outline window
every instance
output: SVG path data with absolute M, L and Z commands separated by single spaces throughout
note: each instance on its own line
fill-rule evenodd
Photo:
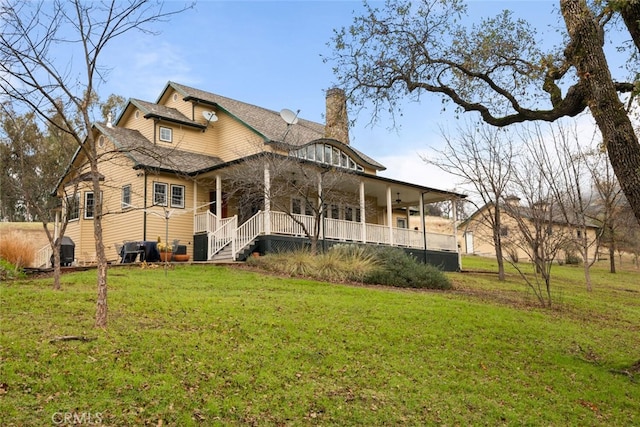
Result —
M 349 155 L 338 148 L 328 144 L 312 144 L 289 152 L 290 156 L 294 156 L 300 159 L 304 159 L 339 167 L 359 171 L 364 171 L 364 168 L 356 163 Z
M 66 198 L 66 209 L 67 217 L 69 221 L 79 219 L 79 195 L 75 194 Z
M 509 236 L 508 235 L 508 227 L 504 226 L 500 228 L 500 236 L 505 237 Z
M 344 208 L 344 219 L 347 221 L 353 221 L 353 208 L 348 206 Z
M 161 126 L 159 130 L 159 137 L 160 141 L 168 142 L 172 142 L 172 129 L 167 127 L 163 127 Z
M 94 217 L 94 209 L 95 205 L 94 194 L 93 192 L 85 192 L 84 205 L 85 206 L 84 213 L 84 218 L 87 219 L 93 219 Z
M 301 201 L 300 199 L 294 199 L 296 198 L 292 199 L 292 203 L 291 212 L 294 214 L 302 214 Z
M 171 207 L 184 208 L 185 204 L 185 187 L 181 185 L 171 185 Z
M 330 218 L 335 219 L 340 219 L 340 213 L 339 206 L 334 204 L 335 205 L 331 205 L 330 210 Z
M 126 185 L 122 187 L 121 200 L 121 208 L 124 210 L 132 207 L 131 204 L 131 185 Z
M 312 207 L 309 202 L 303 199 L 297 198 L 292 198 L 291 203 L 291 213 L 300 215 L 303 214 L 303 205 L 304 207 L 304 215 L 310 216 L 313 215 L 313 211 Z
M 576 230 L 576 234 L 577 238 L 582 238 L 582 230 Z
M 397 228 L 401 228 L 406 229 L 407 227 L 407 225 L 406 218 L 397 218 L 396 220 Z
M 161 183 L 153 182 L 153 204 L 161 206 L 167 206 L 167 195 L 168 185 L 165 183 Z

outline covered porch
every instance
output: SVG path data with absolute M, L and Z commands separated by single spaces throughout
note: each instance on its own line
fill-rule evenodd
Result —
M 253 252 L 268 252 L 271 245 L 264 242 L 297 242 L 298 246 L 310 241 L 310 230 L 316 230 L 318 249 L 339 243 L 394 246 L 402 248 L 429 262 L 429 254 L 438 253 L 449 258 L 459 268 L 455 212 L 449 230 L 429 230 L 426 223 L 425 205 L 436 202 L 447 201 L 453 202 L 465 196 L 459 194 L 406 183 L 386 178 L 361 175 L 356 182 L 345 183 L 341 191 L 351 194 L 350 202 L 332 205 L 326 204 L 320 212 L 306 212 L 297 205 L 293 196 L 287 202 L 288 211 L 283 210 L 284 203 L 273 203 L 270 198 L 265 196 L 258 209 L 249 216 L 214 200 L 224 200 L 222 175 L 217 175 L 214 180 L 215 190 L 209 186 L 201 194 L 211 193 L 213 201 L 207 210 L 196 211 L 194 218 L 194 261 L 242 260 Z M 269 177 L 265 170 L 265 187 L 268 188 Z

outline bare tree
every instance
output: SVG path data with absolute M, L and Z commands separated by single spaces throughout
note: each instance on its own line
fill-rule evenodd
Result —
M 500 231 L 502 226 L 500 201 L 504 198 L 505 192 L 512 177 L 515 154 L 512 140 L 505 131 L 487 126 L 480 123 L 475 126 L 468 122 L 465 127 L 458 127 L 458 137 L 451 137 L 445 132 L 441 132 L 446 144 L 443 150 L 435 150 L 437 157 L 433 158 L 423 157 L 424 161 L 439 168 L 444 171 L 461 179 L 460 184 L 468 188 L 472 188 L 479 203 L 469 199 L 470 203 L 474 203 L 480 216 L 479 223 L 485 225 L 489 228 L 498 264 L 498 277 L 502 282 L 505 278 L 503 250 Z
M 185 9 L 165 10 L 161 2 L 152 2 L 147 0 L 87 2 L 81 0 L 44 2 L 25 2 L 8 0 L 0 6 L 0 20 L 3 30 L 0 34 L 0 90 L 14 103 L 34 112 L 41 120 L 54 126 L 72 137 L 87 160 L 93 193 L 101 195 L 101 190 L 96 143 L 92 129 L 92 113 L 97 85 L 104 80 L 104 68 L 100 61 L 103 50 L 115 39 L 135 31 L 150 32 L 153 25 Z M 107 262 L 102 235 L 102 203 L 96 203 L 94 207 L 94 234 L 96 245 L 98 295 L 95 326 L 107 327 Z M 73 70 L 63 52 L 72 57 L 76 52 L 83 61 L 80 70 Z M 61 121 L 52 121 L 50 110 L 54 110 Z
M 542 170 L 539 163 L 536 159 L 540 154 L 537 148 L 533 147 L 529 151 L 527 156 L 522 158 L 514 170 L 513 183 L 513 194 L 518 194 L 523 203 L 503 203 L 506 215 L 515 223 L 515 230 L 508 230 L 503 238 L 505 246 L 511 246 L 524 252 L 532 262 L 532 271 L 528 272 L 523 265 L 507 256 L 507 261 L 515 268 L 528 286 L 534 293 L 543 306 L 551 306 L 552 302 L 551 285 L 551 272 L 554 261 L 558 255 L 566 246 L 569 238 L 563 222 L 559 221 L 557 202 L 554 197 L 553 191 L 549 188 L 546 176 L 546 171 Z
M 591 212 L 594 206 L 591 188 L 591 182 L 586 163 L 585 150 L 581 147 L 576 127 L 570 128 L 558 121 L 548 127 L 548 132 L 544 132 L 540 126 L 536 125 L 527 132 L 525 139 L 529 145 L 537 147 L 533 160 L 541 172 L 551 193 L 551 197 L 557 206 L 557 214 L 569 230 L 566 251 L 570 253 L 577 249 L 582 259 L 587 290 L 591 292 L 592 288 L 590 269 L 597 259 L 600 244 L 601 228 L 595 233 L 588 232 L 594 229 L 593 218 Z
M 310 250 L 314 255 L 318 250 L 318 244 L 325 224 L 324 219 L 335 217 L 338 207 L 352 202 L 358 190 L 358 181 L 355 175 L 339 168 L 302 160 L 295 157 L 265 152 L 256 155 L 233 168 L 225 177 L 230 190 L 229 197 L 234 197 L 239 204 L 238 210 L 253 212 L 268 203 L 271 210 L 282 212 L 301 228 L 310 243 Z M 345 216 L 354 221 L 359 221 L 367 213 L 361 211 L 360 206 L 346 207 Z
M 637 269 L 640 269 L 640 227 L 634 219 L 633 213 L 625 198 L 623 201 L 616 215 L 618 224 L 617 228 L 619 231 L 619 235 L 617 248 L 620 259 L 620 263 L 622 263 L 622 254 L 626 252 L 633 256 L 633 261 Z
M 597 149 L 587 154 L 587 164 L 590 173 L 593 189 L 597 195 L 597 204 L 596 217 L 601 222 L 603 243 L 608 247 L 610 270 L 611 273 L 616 273 L 616 249 L 618 245 L 618 241 L 623 239 L 625 234 L 622 230 L 623 221 L 621 221 L 622 211 L 622 205 L 624 201 L 624 197 L 616 178 L 611 169 L 610 164 L 601 150 Z
M 332 62 L 340 84 L 358 108 L 373 105 L 375 121 L 381 111 L 397 111 L 401 99 L 421 100 L 425 92 L 438 94 L 464 112 L 477 112 L 486 123 L 501 127 L 528 121 L 555 121 L 563 117 L 573 117 L 588 109 L 599 129 L 613 169 L 638 221 L 640 217 L 640 146 L 630 118 L 631 107 L 637 104 L 638 83 L 637 60 L 640 49 L 640 3 L 636 1 L 607 2 L 590 2 L 586 0 L 559 0 L 559 9 L 566 31 L 561 48 L 542 51 L 539 33 L 525 19 L 515 19 L 509 10 L 470 26 L 462 24 L 467 16 L 466 5 L 460 0 L 424 0 L 412 3 L 408 0 L 387 0 L 381 8 L 365 4 L 365 13 L 355 18 L 351 26 L 336 31 L 332 41 L 335 55 L 327 60 Z M 604 50 L 605 40 L 630 56 L 628 82 L 615 81 Z

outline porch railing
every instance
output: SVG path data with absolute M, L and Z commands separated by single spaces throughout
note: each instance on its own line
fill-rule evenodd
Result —
M 234 242 L 237 226 L 237 215 L 230 218 L 226 218 L 219 221 L 220 227 L 213 232 L 209 234 L 209 257 L 212 257 L 224 248 L 227 244 Z
M 262 211 L 258 211 L 254 216 L 237 228 L 235 241 L 233 245 L 233 249 L 232 251 L 234 261 L 238 253 L 251 243 L 257 236 L 263 233 L 264 215 Z
M 303 237 L 307 235 L 302 225 L 311 233 L 313 232 L 315 217 L 306 215 L 290 215 L 283 212 L 271 211 L 269 215 L 260 210 L 256 215 L 238 227 L 237 216 L 224 219 L 219 219 L 209 212 L 196 215 L 194 230 L 200 232 L 211 230 L 214 224 L 218 226 L 214 232 L 209 232 L 209 253 L 211 258 L 231 242 L 233 258 L 259 235 L 264 234 L 268 226 L 269 234 L 276 234 Z M 456 237 L 452 235 L 428 232 L 402 228 L 390 228 L 386 225 L 368 224 L 363 225 L 359 222 L 325 218 L 322 224 L 320 238 L 343 241 L 379 244 L 421 249 L 425 249 L 433 250 L 456 251 L 457 247 Z
M 201 213 L 196 213 L 194 217 L 194 234 L 207 232 L 211 232 L 219 228 L 218 220 L 217 216 L 209 211 Z
M 270 218 L 271 232 L 275 234 L 283 234 L 297 236 L 306 236 L 302 223 L 311 235 L 313 233 L 314 217 L 305 215 L 295 214 L 290 215 L 282 212 L 278 212 L 270 211 Z
M 36 252 L 33 267 L 38 268 L 49 267 L 51 264 L 51 256 L 54 255 L 50 245 L 46 245 L 48 246 L 43 247 Z

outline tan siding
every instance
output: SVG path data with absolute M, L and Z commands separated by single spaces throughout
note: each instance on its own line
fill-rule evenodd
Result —
M 171 108 L 175 108 L 183 114 L 188 118 L 192 120 L 200 121 L 201 115 L 195 115 L 192 118 L 193 110 L 193 106 L 192 102 L 185 102 L 182 95 L 178 93 L 173 89 L 169 88 L 168 92 L 162 100 L 159 100 L 161 104 Z M 175 101 L 174 99 L 174 95 L 177 95 Z
M 154 125 L 155 121 L 152 119 L 148 119 L 144 118 L 144 114 L 135 107 L 136 106 L 131 105 L 121 119 L 117 127 L 126 127 L 126 128 L 138 130 L 144 137 L 153 142 L 154 138 Z M 138 112 L 138 118 L 134 117 L 136 112 Z
M 192 256 L 193 223 L 193 203 L 194 187 L 193 182 L 172 175 L 165 174 L 161 175 L 149 175 L 147 179 L 148 204 L 147 215 L 147 231 L 146 236 L 147 240 L 157 240 L 159 236 L 163 242 L 167 242 L 165 214 L 167 211 L 170 215 L 168 222 L 169 230 L 168 243 L 172 243 L 176 239 L 180 240 L 180 244 L 187 246 L 188 253 Z M 185 189 L 185 204 L 184 208 L 155 206 L 151 206 L 153 198 L 153 182 L 165 183 L 169 185 L 168 191 L 169 198 L 171 194 L 171 185 L 182 185 Z
M 223 113 L 218 114 L 219 120 L 213 125 L 213 129 L 210 129 L 206 132 L 213 131 L 216 141 L 225 141 L 224 146 L 217 146 L 215 150 L 217 156 L 226 162 L 230 161 L 259 152 L 265 149 L 264 139 L 231 117 Z

